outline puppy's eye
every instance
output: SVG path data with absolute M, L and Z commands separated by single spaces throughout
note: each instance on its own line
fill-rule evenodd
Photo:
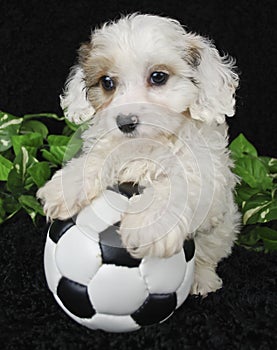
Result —
M 114 90 L 116 85 L 114 80 L 110 77 L 108 76 L 104 76 L 100 78 L 100 82 L 104 90 L 109 91 L 110 91 Z
M 151 85 L 160 86 L 166 84 L 167 80 L 168 80 L 169 76 L 167 73 L 160 71 L 155 71 L 150 75 L 149 82 Z

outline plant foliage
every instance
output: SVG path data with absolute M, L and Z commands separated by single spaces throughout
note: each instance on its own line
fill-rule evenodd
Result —
M 277 250 L 277 170 L 277 159 L 268 157 L 259 156 L 254 146 L 241 134 L 230 144 L 231 153 L 235 163 L 234 171 L 241 179 L 236 189 L 235 198 L 240 210 L 242 214 L 242 230 L 238 240 L 239 244 L 255 250 Z
M 54 114 L 43 114 L 25 115 L 20 118 L 4 112 L 0 112 L 0 217 L 0 224 L 10 218 L 22 209 L 26 211 L 34 222 L 37 215 L 44 215 L 42 208 L 35 195 L 39 187 L 43 186 L 56 170 L 61 167 L 62 163 L 75 155 L 81 147 L 81 139 L 78 137 L 71 138 L 79 130 L 77 126 L 61 117 Z M 46 119 L 51 119 L 56 121 L 63 128 L 62 135 L 51 135 L 44 121 Z

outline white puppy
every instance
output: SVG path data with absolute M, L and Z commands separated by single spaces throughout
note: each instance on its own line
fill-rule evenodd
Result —
M 195 281 L 191 292 L 204 295 L 221 287 L 222 283 L 215 270 L 218 262 L 229 254 L 238 231 L 240 217 L 233 199 L 233 194 L 236 178 L 231 171 L 232 164 L 227 147 L 228 142 L 225 116 L 234 116 L 234 95 L 238 82 L 238 76 L 233 70 L 233 61 L 227 57 L 221 57 L 211 42 L 200 36 L 189 33 L 175 20 L 156 16 L 135 14 L 107 24 L 93 32 L 90 41 L 82 45 L 79 51 L 79 63 L 71 70 L 61 102 L 67 118 L 77 123 L 90 119 L 90 127 L 83 135 L 84 143 L 82 155 L 69 161 L 38 193 L 38 197 L 43 201 L 45 213 L 49 219 L 65 219 L 77 213 L 108 187 L 123 182 L 138 182 L 144 189 L 139 200 L 131 200 L 128 210 L 123 213 L 119 232 L 123 243 L 134 257 L 141 257 L 147 255 L 163 257 L 172 255 L 180 250 L 185 239 L 194 237 L 196 248 Z

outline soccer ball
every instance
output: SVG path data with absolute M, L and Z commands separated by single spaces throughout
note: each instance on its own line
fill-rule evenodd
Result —
M 52 222 L 47 235 L 44 256 L 44 264 L 47 283 L 57 302 L 68 315 L 82 325 L 92 329 L 99 329 L 111 332 L 124 332 L 137 330 L 143 326 L 162 322 L 172 315 L 175 310 L 180 307 L 187 297 L 193 281 L 194 267 L 194 254 L 195 248 L 193 240 L 185 241 L 182 251 L 168 258 L 145 257 L 141 259 L 135 259 L 122 247 L 120 237 L 117 231 L 120 224 L 121 215 L 127 207 L 129 200 L 141 195 L 139 187 L 132 184 L 121 184 L 118 189 L 109 188 L 99 197 L 72 219 Z

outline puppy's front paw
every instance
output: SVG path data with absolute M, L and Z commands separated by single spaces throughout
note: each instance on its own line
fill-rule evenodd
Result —
M 194 282 L 191 289 L 191 294 L 200 295 L 204 297 L 210 292 L 214 292 L 222 287 L 222 282 L 221 278 L 217 275 L 214 268 L 210 266 L 196 266 L 195 273 Z
M 61 172 L 59 172 L 54 175 L 52 179 L 46 183 L 43 187 L 38 190 L 37 194 L 37 198 L 41 200 L 43 207 L 45 213 L 48 219 L 57 219 L 64 220 L 75 215 L 84 206 L 88 203 L 88 199 L 76 185 L 69 182 L 66 177 L 62 177 Z
M 54 219 L 59 219 L 63 220 L 69 218 L 72 214 L 72 208 L 68 208 L 68 204 L 65 200 L 63 190 L 62 191 L 61 178 L 59 177 L 54 177 L 49 181 L 41 188 L 37 191 L 37 198 L 40 199 L 43 205 L 43 209 L 47 218 Z
M 184 238 L 184 234 L 178 225 L 168 228 L 163 224 L 163 220 L 157 220 L 153 223 L 154 217 L 148 216 L 144 213 L 139 214 L 126 214 L 121 222 L 119 233 L 123 244 L 131 255 L 136 258 L 142 258 L 145 256 L 168 257 L 173 255 L 182 249 Z

